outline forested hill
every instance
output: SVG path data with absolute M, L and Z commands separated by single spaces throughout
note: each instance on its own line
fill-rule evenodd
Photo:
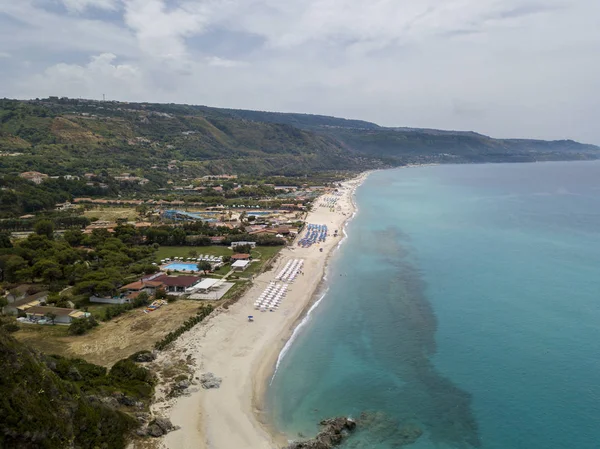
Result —
M 30 101 L 0 100 L 0 164 L 2 174 L 34 170 L 55 175 L 76 174 L 104 170 L 110 173 L 135 172 L 148 178 L 179 175 L 188 176 L 222 173 L 274 174 L 295 175 L 322 170 L 356 170 L 394 166 L 412 163 L 482 162 L 590 159 L 600 158 L 600 148 L 571 141 L 548 142 L 544 141 L 495 139 L 475 133 L 404 128 L 384 128 L 369 122 L 314 115 L 232 110 L 189 105 L 105 102 L 88 100 L 50 98 Z

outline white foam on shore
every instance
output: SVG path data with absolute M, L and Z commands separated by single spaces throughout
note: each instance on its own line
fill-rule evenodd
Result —
M 269 384 L 273 384 L 272 383 L 275 377 L 279 368 L 281 362 L 291 347 L 298 335 L 300 330 L 308 323 L 311 317 L 312 312 L 317 308 L 326 295 L 329 289 L 327 289 L 321 296 L 311 307 L 308 311 L 306 315 L 303 319 L 294 330 L 291 336 L 286 343 L 282 349 L 279 355 L 276 363 L 274 372 Z
M 311 306 L 306 315 L 298 325 L 297 325 L 292 334 L 282 349 L 278 356 L 273 374 L 269 383 L 271 385 L 278 371 L 281 362 L 291 347 L 298 335 L 300 331 L 310 320 L 312 312 L 318 307 L 329 291 L 329 286 L 315 303 Z M 333 251 L 337 251 L 348 238 L 348 233 L 346 232 L 346 228 L 356 215 L 358 211 L 358 208 L 352 197 L 355 190 L 353 190 L 351 194 L 350 199 L 353 205 L 354 211 L 350 218 L 343 224 L 342 231 L 344 236 Z M 326 282 L 328 278 L 328 274 L 329 270 L 327 265 L 322 281 Z

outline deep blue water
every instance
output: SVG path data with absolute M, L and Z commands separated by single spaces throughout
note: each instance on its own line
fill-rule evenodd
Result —
M 590 449 L 600 447 L 600 162 L 561 163 L 438 166 L 383 171 L 372 174 L 356 194 L 359 212 L 347 228 L 349 237 L 333 258 L 328 275 L 329 289 L 281 363 L 268 394 L 269 409 L 276 426 L 292 438 L 314 435 L 319 419 L 337 415 L 365 416 L 370 425 L 365 426 L 342 447 L 351 448 L 399 448 L 407 429 L 422 429 L 423 435 L 410 448 L 457 448 L 477 446 L 489 449 Z

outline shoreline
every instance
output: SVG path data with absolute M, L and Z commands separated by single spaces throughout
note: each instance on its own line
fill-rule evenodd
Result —
M 274 429 L 265 409 L 266 393 L 279 361 L 285 356 L 282 352 L 302 326 L 327 292 L 321 289 L 326 282 L 326 273 L 330 260 L 347 236 L 345 228 L 356 214 L 356 205 L 353 196 L 357 187 L 361 185 L 371 172 L 365 172 L 342 183 L 344 189 L 333 211 L 326 207 L 319 206 L 321 197 L 315 200 L 313 209 L 307 216 L 306 223 L 327 224 L 331 236 L 323 243 L 304 248 L 293 245 L 282 249 L 271 270 L 256 277 L 249 291 L 227 310 L 218 310 L 213 316 L 178 339 L 173 348 L 159 357 L 161 363 L 173 363 L 173 358 L 179 356 L 194 357 L 194 378 L 209 371 L 223 379 L 221 388 L 213 390 L 203 390 L 197 387 L 190 388 L 187 395 L 172 399 L 161 398 L 159 394 L 152 408 L 155 414 L 166 416 L 180 429 L 165 436 L 159 443 L 162 448 L 183 449 L 188 448 L 229 449 L 234 447 L 271 448 L 287 445 L 287 438 Z M 287 262 L 295 259 L 304 259 L 303 271 L 289 287 L 288 294 L 276 312 L 261 312 L 254 309 L 253 302 Z M 247 314 L 256 318 L 251 324 L 247 320 Z M 333 238 L 333 230 L 341 231 Z
M 254 373 L 255 385 L 253 389 L 253 396 L 254 414 L 257 421 L 272 438 L 275 444 L 283 446 L 288 444 L 287 436 L 277 431 L 269 420 L 265 408 L 267 389 L 271 384 L 284 357 L 287 352 L 282 352 L 289 346 L 291 348 L 296 336 L 309 321 L 312 314 L 318 307 L 327 294 L 329 289 L 327 285 L 327 273 L 331 259 L 339 249 L 348 236 L 345 229 L 355 216 L 358 210 L 353 197 L 356 190 L 366 179 L 371 172 L 364 172 L 359 177 L 348 180 L 347 182 L 359 180 L 348 192 L 352 213 L 343 221 L 341 237 L 335 246 L 329 249 L 325 257 L 325 262 L 320 276 L 320 280 L 314 290 L 307 295 L 308 299 L 300 314 L 292 324 L 287 335 L 283 336 L 282 344 L 269 352 L 269 356 L 265 358 L 259 370 Z

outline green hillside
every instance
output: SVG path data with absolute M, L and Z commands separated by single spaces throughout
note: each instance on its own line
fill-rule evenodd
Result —
M 105 171 L 112 175 L 127 171 L 164 182 L 165 177 L 188 177 L 219 173 L 300 175 L 317 171 L 370 169 L 416 163 L 450 163 L 591 159 L 600 157 L 600 148 L 571 141 L 543 141 L 495 139 L 475 133 L 404 128 L 385 128 L 369 122 L 306 114 L 292 114 L 222 109 L 187 105 L 107 102 L 51 98 L 31 101 L 0 100 L 0 147 L 2 173 L 13 173 L 34 170 L 54 175 L 81 174 L 90 171 Z
M 147 371 L 127 360 L 119 362 L 109 371 L 102 367 L 90 364 L 82 360 L 63 359 L 57 356 L 42 356 L 16 340 L 0 328 L 0 359 L 2 363 L 0 374 L 0 448 L 48 448 L 125 448 L 127 434 L 140 425 L 130 414 L 120 410 L 127 408 L 106 405 L 116 401 L 105 399 L 110 396 L 126 394 L 136 400 L 149 401 L 152 390 L 152 382 Z M 129 377 L 123 377 L 124 369 Z
M 0 153 L 22 153 L 2 158 L 4 172 L 17 172 L 34 170 L 55 175 L 76 174 L 99 170 L 139 172 L 145 175 L 153 171 L 158 173 L 170 171 L 183 176 L 194 176 L 226 172 L 260 174 L 265 173 L 294 175 L 320 170 L 346 169 L 359 170 L 365 161 L 347 152 L 341 144 L 328 136 L 320 135 L 284 124 L 263 123 L 240 119 L 217 113 L 206 114 L 192 107 L 161 105 L 136 105 L 108 103 L 55 102 L 51 101 L 29 102 L 2 100 L 0 104 Z M 380 162 L 374 161 L 371 165 L 375 166 Z

